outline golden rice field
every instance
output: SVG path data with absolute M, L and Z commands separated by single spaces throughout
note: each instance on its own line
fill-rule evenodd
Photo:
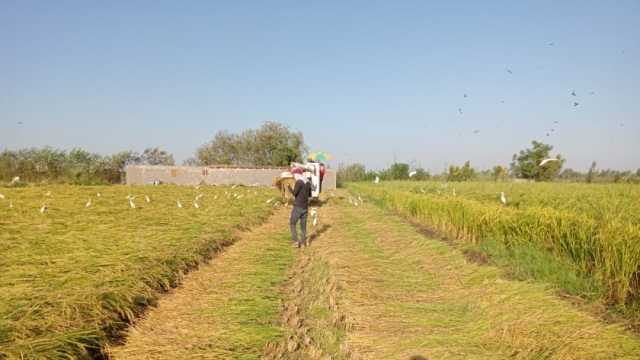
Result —
M 119 332 L 148 305 L 155 302 L 159 293 L 175 285 L 184 273 L 209 257 L 214 251 L 234 242 L 234 231 L 261 223 L 272 212 L 272 205 L 266 201 L 278 195 L 274 190 L 258 188 L 203 187 L 199 189 L 164 185 L 155 187 L 100 186 L 96 187 L 56 186 L 21 188 L 0 188 L 0 275 L 0 358 L 89 358 L 95 355 L 103 344 Z
M 379 184 L 353 183 L 348 186 L 353 192 L 361 194 L 397 212 L 449 235 L 474 243 L 480 243 L 486 240 L 498 241 L 508 246 L 519 244 L 531 244 L 575 265 L 579 273 L 594 280 L 604 288 L 606 301 L 620 309 L 637 311 L 640 306 L 640 186 L 624 184 L 605 184 L 517 183 L 494 183 L 386 182 Z M 501 192 L 505 193 L 506 205 L 501 202 Z

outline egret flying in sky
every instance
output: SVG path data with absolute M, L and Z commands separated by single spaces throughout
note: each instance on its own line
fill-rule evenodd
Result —
M 539 166 L 543 166 L 548 163 L 554 161 L 559 161 L 558 159 L 554 158 L 549 158 L 542 160 L 539 165 Z

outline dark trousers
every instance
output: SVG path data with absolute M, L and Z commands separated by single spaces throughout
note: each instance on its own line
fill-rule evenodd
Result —
M 298 242 L 299 244 L 303 244 L 306 238 L 306 232 L 307 216 L 309 210 L 294 206 L 291 213 L 290 220 L 290 225 L 292 240 L 294 242 Z M 297 232 L 297 222 L 300 221 L 301 235 L 298 239 Z

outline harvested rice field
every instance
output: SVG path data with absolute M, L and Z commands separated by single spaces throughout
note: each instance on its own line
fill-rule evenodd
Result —
M 288 230 L 289 207 L 273 207 L 276 190 L 221 187 L 64 187 L 3 189 L 0 216 L 2 257 L 0 261 L 0 358 L 224 359 L 637 359 L 640 352 L 640 337 L 627 322 L 601 316 L 583 304 L 577 304 L 552 278 L 518 275 L 515 261 L 529 258 L 504 257 L 481 246 L 487 239 L 460 231 L 457 237 L 445 221 L 435 224 L 401 209 L 406 203 L 391 203 L 392 189 L 352 183 L 348 189 L 327 193 L 318 207 L 319 223 L 310 227 L 310 246 L 299 249 L 291 245 Z M 580 278 L 604 294 L 583 300 L 595 302 L 606 294 L 606 283 L 592 282 L 587 275 Z M 400 188 L 398 197 L 426 195 Z M 474 261 L 469 252 L 482 253 L 488 261 Z M 497 207 L 495 211 L 528 211 Z M 574 271 L 573 261 L 564 264 Z
M 273 206 L 265 201 L 278 195 L 275 191 L 255 188 L 204 187 L 200 189 L 164 185 L 156 187 L 134 187 L 114 186 L 90 187 L 58 186 L 0 189 L 4 198 L 0 200 L 0 358 L 90 358 L 98 355 L 102 346 L 113 338 L 149 305 L 155 303 L 159 293 L 177 285 L 183 274 L 233 242 L 238 231 L 262 223 L 270 214 Z

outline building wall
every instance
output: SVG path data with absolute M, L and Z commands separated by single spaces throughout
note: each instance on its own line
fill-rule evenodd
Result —
M 183 185 L 197 185 L 202 183 L 210 185 L 233 185 L 235 184 L 249 186 L 273 186 L 274 180 L 277 177 L 284 171 L 288 170 L 288 168 L 281 168 L 267 167 L 263 168 L 231 167 L 199 167 L 177 166 L 161 166 L 134 165 L 126 167 L 126 183 L 130 185 L 137 185 L 152 184 L 156 179 L 164 183 Z M 332 170 L 327 169 L 323 183 L 323 189 L 331 190 L 336 188 L 336 172 Z

